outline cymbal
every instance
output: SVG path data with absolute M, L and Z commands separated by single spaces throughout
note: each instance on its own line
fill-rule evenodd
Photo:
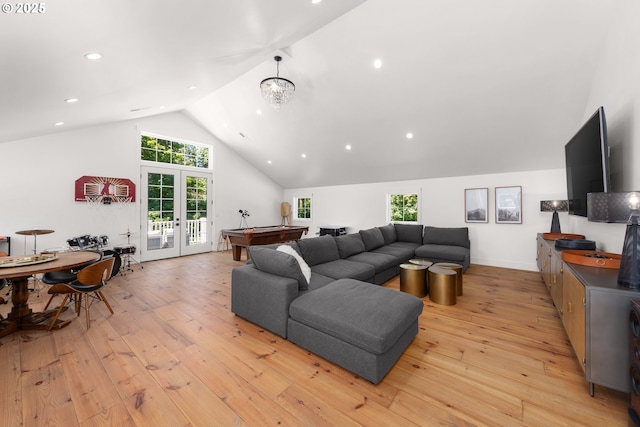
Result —
M 125 233 L 120 233 L 120 235 L 130 236 L 136 233 L 132 232 L 129 231 Z
M 38 235 L 49 234 L 54 232 L 54 230 L 53 230 L 31 229 L 33 230 L 25 230 L 17 231 L 14 233 L 21 235 Z

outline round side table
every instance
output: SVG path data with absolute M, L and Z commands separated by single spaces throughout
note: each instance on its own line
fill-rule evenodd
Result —
M 430 283 L 429 296 L 431 301 L 437 304 L 444 305 L 456 305 L 456 272 L 450 269 L 434 265 L 429 268 L 429 285 Z
M 456 296 L 463 296 L 463 269 L 462 265 L 455 263 L 442 262 L 434 264 L 435 266 L 450 269 L 456 272 Z
M 421 298 L 427 295 L 426 278 L 427 267 L 426 266 L 409 263 L 404 264 L 400 264 L 400 290 L 402 291 Z

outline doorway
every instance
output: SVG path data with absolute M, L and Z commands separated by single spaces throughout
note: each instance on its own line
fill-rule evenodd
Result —
M 212 181 L 214 175 L 210 172 L 141 166 L 141 248 L 140 252 L 141 262 L 212 251 L 213 209 Z

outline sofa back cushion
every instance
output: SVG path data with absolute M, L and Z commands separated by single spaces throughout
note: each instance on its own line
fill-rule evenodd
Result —
M 379 227 L 384 239 L 384 244 L 387 245 L 396 241 L 397 239 L 397 233 L 395 228 L 393 224 L 387 224 L 389 225 Z
M 353 233 L 335 237 L 335 239 L 338 249 L 340 258 L 344 259 L 357 254 L 361 253 L 365 251 L 365 246 L 359 233 Z
M 381 231 L 376 227 L 373 228 L 359 231 L 360 236 L 362 239 L 366 251 L 370 251 L 379 248 L 385 244 L 384 238 Z
M 423 226 L 420 224 L 394 224 L 397 234 L 397 241 L 413 243 L 422 244 L 423 234 Z
M 289 253 L 283 251 L 261 246 L 249 246 L 248 249 L 253 265 L 259 270 L 275 275 L 295 279 L 298 283 L 298 289 L 303 290 L 307 290 L 309 281 L 303 272 L 301 265 L 297 259 Z
M 469 236 L 467 227 L 451 228 L 443 228 L 439 227 L 425 226 L 423 244 L 433 244 L 459 246 L 467 248 L 470 248 Z
M 298 240 L 298 245 L 301 254 L 310 267 L 312 266 L 340 259 L 337 245 L 333 236 L 329 235 L 324 235 L 322 236 Z

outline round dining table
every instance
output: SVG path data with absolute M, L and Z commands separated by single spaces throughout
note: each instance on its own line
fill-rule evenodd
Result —
M 33 275 L 62 270 L 76 269 L 91 264 L 100 259 L 100 253 L 88 251 L 75 251 L 50 254 L 51 259 L 34 260 L 30 261 L 28 256 L 2 257 L 0 265 L 0 279 L 6 279 L 12 283 L 12 292 L 11 296 L 12 308 L 6 319 L 0 320 L 0 337 L 5 336 L 18 330 L 41 329 L 39 330 L 59 329 L 68 325 L 71 320 L 58 320 L 51 328 L 51 318 L 55 310 L 50 310 L 46 312 L 33 312 L 28 303 L 29 296 L 28 281 Z

